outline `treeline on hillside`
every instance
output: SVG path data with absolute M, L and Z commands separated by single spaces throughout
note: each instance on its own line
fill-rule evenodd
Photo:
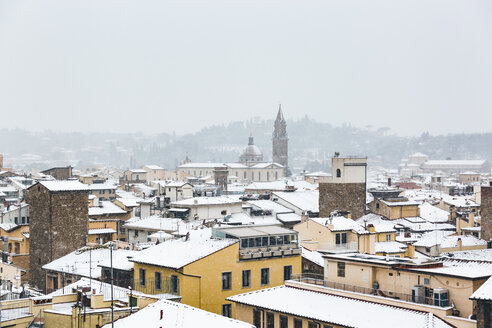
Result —
M 265 160 L 271 160 L 271 138 L 273 130 L 273 120 L 255 120 L 206 127 L 193 134 L 180 135 L 164 133 L 151 135 L 139 133 L 66 133 L 49 131 L 33 132 L 21 129 L 0 129 L 0 153 L 4 154 L 6 166 L 33 168 L 44 168 L 57 165 L 77 164 L 81 166 L 86 163 L 108 165 L 124 168 L 140 166 L 147 163 L 157 164 L 170 169 L 174 168 L 187 156 L 194 161 L 236 161 L 242 148 L 247 145 L 249 134 L 253 134 L 256 144 L 263 152 Z M 415 152 L 425 153 L 432 159 L 492 159 L 492 133 L 478 134 L 457 134 L 433 136 L 426 132 L 418 137 L 403 137 L 388 133 L 389 128 L 354 127 L 349 124 L 334 126 L 305 117 L 301 119 L 288 121 L 289 145 L 289 157 L 291 166 L 295 171 L 304 168 L 310 170 L 328 169 L 330 158 L 336 151 L 344 155 L 354 155 L 367 156 L 370 164 L 396 168 L 402 159 Z

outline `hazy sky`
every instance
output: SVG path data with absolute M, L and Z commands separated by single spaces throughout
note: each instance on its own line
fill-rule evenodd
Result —
M 457 132 L 492 132 L 492 0 L 396 1 L 263 0 L 129 1 L 122 0 L 68 1 L 44 1 L 1 0 L 0 6 L 0 128 L 19 127 L 38 130 L 97 131 L 192 132 L 210 124 L 249 119 L 253 117 L 274 118 L 279 101 L 287 118 L 309 117 L 337 125 L 347 121 L 357 126 L 388 126 L 398 134 L 415 135 L 427 130 L 434 134 Z

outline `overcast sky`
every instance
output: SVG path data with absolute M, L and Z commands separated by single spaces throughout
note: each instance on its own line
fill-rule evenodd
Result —
M 249 119 L 253 117 L 274 118 L 279 101 L 287 118 L 309 117 L 336 125 L 349 122 L 356 126 L 391 127 L 394 132 L 404 135 L 417 135 L 425 131 L 435 134 L 459 132 L 492 132 L 492 1 L 459 0 L 413 1 L 245 0 L 105 1 L 42 1 L 2 0 L 0 7 L 0 128 L 19 127 L 37 130 L 84 131 L 131 131 L 188 133 L 212 124 Z

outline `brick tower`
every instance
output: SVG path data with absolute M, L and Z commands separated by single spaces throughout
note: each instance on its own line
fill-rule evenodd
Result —
M 286 176 L 290 175 L 289 174 L 288 163 L 288 136 L 286 126 L 287 128 L 286 122 L 283 116 L 281 105 L 279 105 L 279 109 L 274 125 L 274 130 L 272 138 L 272 146 L 273 162 L 278 163 L 284 166 L 284 171 Z

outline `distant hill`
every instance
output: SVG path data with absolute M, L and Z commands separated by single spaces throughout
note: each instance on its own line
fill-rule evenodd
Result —
M 242 148 L 247 145 L 249 133 L 253 133 L 255 143 L 263 152 L 265 160 L 271 160 L 271 137 L 273 129 L 273 120 L 261 120 L 257 119 L 244 122 L 232 122 L 226 125 L 217 125 L 206 127 L 195 133 L 178 136 L 165 133 L 153 135 L 145 135 L 141 133 L 58 133 L 50 131 L 34 133 L 22 129 L 0 130 L 0 153 L 5 154 L 5 166 L 37 168 L 45 168 L 56 165 L 93 163 L 121 167 L 137 167 L 148 163 L 157 164 L 169 168 L 175 168 L 187 155 L 194 161 L 236 161 Z M 415 152 L 423 152 L 433 159 L 492 159 L 492 133 L 478 134 L 458 134 L 435 136 L 425 133 L 418 137 L 404 137 L 388 133 L 389 128 L 357 128 L 348 124 L 340 126 L 317 122 L 307 117 L 301 119 L 288 121 L 289 145 L 289 160 L 294 171 L 302 169 L 315 170 L 327 170 L 331 156 L 337 151 L 344 155 L 355 155 L 368 156 L 370 164 L 396 168 L 402 159 Z

